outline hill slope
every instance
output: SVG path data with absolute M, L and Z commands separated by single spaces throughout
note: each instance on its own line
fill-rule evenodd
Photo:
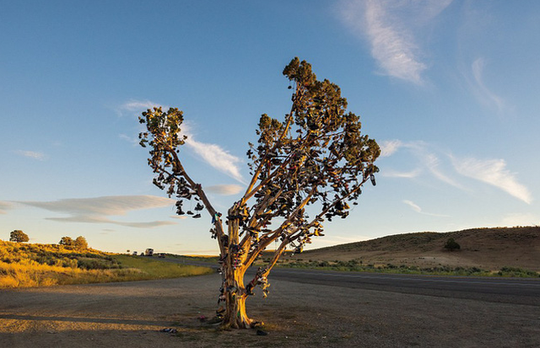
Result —
M 211 273 L 211 268 L 199 267 L 163 262 L 149 258 L 107 253 L 92 249 L 77 249 L 55 244 L 31 244 L 0 241 L 0 289 L 5 288 L 48 286 L 62 284 L 76 284 L 170 278 Z
M 514 228 L 483 228 L 444 233 L 426 232 L 394 235 L 367 241 L 351 243 L 307 251 L 292 257 L 293 260 L 342 261 L 356 260 L 366 264 L 388 264 L 427 267 L 443 266 L 458 267 L 475 267 L 492 270 L 497 270 L 503 267 L 517 267 L 536 271 L 540 271 L 540 227 L 516 227 Z M 462 250 L 450 252 L 443 248 L 449 238 L 454 238 L 456 242 L 460 244 Z

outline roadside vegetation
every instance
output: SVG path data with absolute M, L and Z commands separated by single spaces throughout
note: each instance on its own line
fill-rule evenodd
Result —
M 513 277 L 540 277 L 540 272 L 531 271 L 520 268 L 510 267 L 503 267 L 497 271 L 486 270 L 475 267 L 450 267 L 446 266 L 428 267 L 386 264 L 377 265 L 371 264 L 364 265 L 361 261 L 354 260 L 346 261 L 337 261 L 332 262 L 326 261 L 299 261 L 281 263 L 280 267 L 313 269 L 339 271 L 370 272 L 404 274 L 419 274 L 434 275 L 457 276 L 490 276 Z
M 211 268 L 180 265 L 158 261 L 148 257 L 122 255 L 107 253 L 92 249 L 81 249 L 63 245 L 47 244 L 27 244 L 12 242 L 0 241 L 0 288 L 9 288 L 96 283 L 171 278 L 206 274 L 212 272 Z
M 442 265 L 434 267 L 425 267 L 389 264 L 364 264 L 362 260 L 339 261 L 323 261 L 311 260 L 305 261 L 301 258 L 294 260 L 279 260 L 277 267 L 325 270 L 334 271 L 367 272 L 402 274 L 434 275 L 451 276 L 472 276 L 483 277 L 487 276 L 494 277 L 522 277 L 533 278 L 540 277 L 540 272 L 537 272 L 517 267 L 503 267 L 499 270 L 487 270 L 476 267 L 451 267 Z M 216 264 L 220 259 L 216 256 L 196 256 L 174 255 L 167 256 L 177 258 L 187 262 L 191 261 L 206 262 L 209 264 Z M 263 265 L 262 259 L 254 262 L 254 266 L 259 266 Z

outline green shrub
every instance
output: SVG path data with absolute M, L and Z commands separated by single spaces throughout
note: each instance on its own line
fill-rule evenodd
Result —
M 450 251 L 460 250 L 460 246 L 453 238 L 449 238 L 444 246 L 444 248 Z

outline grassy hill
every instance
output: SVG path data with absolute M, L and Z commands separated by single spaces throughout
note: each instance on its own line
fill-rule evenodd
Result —
M 367 241 L 351 243 L 307 251 L 301 254 L 294 255 L 290 260 L 307 261 L 347 262 L 353 260 L 364 265 L 402 265 L 421 268 L 430 267 L 460 267 L 467 268 L 474 267 L 487 270 L 499 270 L 505 267 L 520 268 L 540 272 L 540 227 L 515 227 L 513 228 L 481 228 L 445 233 L 425 232 L 394 235 Z M 458 251 L 447 251 L 444 246 L 449 238 L 453 238 L 462 248 Z
M 91 283 L 169 278 L 202 274 L 213 272 L 208 268 L 173 264 L 157 261 L 147 257 L 136 257 L 102 252 L 94 249 L 79 250 L 61 245 L 51 244 L 31 244 L 0 241 L 0 288 L 9 288 Z

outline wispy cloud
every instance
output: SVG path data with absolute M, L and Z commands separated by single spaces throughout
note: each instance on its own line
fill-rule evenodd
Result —
M 430 145 L 422 141 L 404 142 L 399 140 L 381 141 L 382 154 L 383 152 L 385 157 L 389 157 L 393 155 L 401 148 L 407 149 L 417 160 L 415 169 L 403 171 L 388 169 L 382 172 L 382 175 L 387 177 L 406 178 L 415 178 L 424 172 L 430 173 L 436 178 L 450 185 L 463 189 L 463 187 L 447 173 L 441 169 L 441 161 L 439 155 L 434 152 Z
M 417 205 L 413 202 L 409 200 L 403 200 L 403 204 L 404 203 L 408 205 L 415 211 L 419 213 L 422 212 L 422 209 Z
M 132 99 L 116 108 L 118 114 L 122 116 L 126 113 L 134 113 L 138 115 L 144 111 L 151 108 L 160 106 L 160 104 L 153 102 L 149 100 L 134 100 Z
M 455 180 L 445 173 L 440 169 L 440 159 L 435 153 L 426 152 L 422 154 L 424 164 L 431 173 L 438 179 L 452 186 L 463 189 L 465 188 Z
M 188 136 L 186 144 L 207 163 L 216 169 L 232 177 L 240 182 L 245 183 L 237 164 L 242 163 L 241 159 L 231 154 L 218 145 L 209 143 L 205 143 L 197 141 L 192 136 Z
M 411 171 L 403 172 L 392 170 L 385 170 L 381 172 L 381 175 L 385 177 L 404 178 L 409 178 L 409 179 L 417 177 L 421 174 L 422 170 L 418 168 Z
M 532 195 L 528 188 L 517 181 L 516 176 L 507 169 L 505 159 L 496 159 L 484 160 L 471 157 L 459 158 L 450 153 L 438 150 L 435 146 L 421 141 L 407 142 L 397 140 L 381 141 L 383 152 L 388 157 L 394 156 L 398 149 L 402 148 L 408 150 L 406 154 L 416 156 L 416 162 L 408 159 L 403 163 L 412 164 L 417 167 L 407 171 L 386 168 L 381 171 L 381 175 L 388 177 L 413 179 L 424 173 L 429 173 L 435 178 L 445 183 L 465 191 L 472 190 L 459 180 L 466 176 L 490 184 L 529 204 L 533 201 Z M 394 163 L 400 163 L 399 159 Z
M 399 148 L 403 146 L 403 142 L 399 140 L 388 140 L 386 141 L 382 141 L 379 143 L 381 151 L 381 157 L 388 157 L 392 155 L 396 152 L 397 152 Z
M 107 223 L 130 227 L 143 228 L 148 228 L 174 224 L 173 222 L 167 221 L 137 222 L 127 222 L 112 220 L 107 216 L 120 216 L 134 210 L 142 210 L 170 206 L 174 205 L 174 200 L 160 197 L 145 195 L 139 196 L 109 196 L 90 198 L 66 199 L 46 202 L 28 201 L 18 202 L 26 205 L 35 207 L 58 213 L 71 215 L 67 217 L 52 217 L 46 219 L 55 221 L 68 222 L 93 223 Z
M 426 69 L 426 65 L 419 60 L 416 53 L 417 47 L 411 34 L 405 30 L 399 30 L 396 25 L 391 23 L 382 2 L 368 1 L 365 17 L 367 26 L 367 33 L 371 43 L 371 53 L 381 67 L 388 75 L 416 83 L 422 82 L 421 75 L 422 71 Z
M 125 222 L 113 220 L 105 217 L 95 216 L 76 215 L 68 217 L 56 217 L 44 218 L 47 220 L 62 222 L 90 223 L 104 223 L 136 228 L 151 228 L 175 224 L 174 222 L 168 221 L 161 221 L 139 222 Z
M 403 204 L 404 203 L 410 207 L 416 212 L 424 215 L 440 217 L 448 217 L 448 215 L 438 214 L 428 213 L 423 211 L 423 209 L 412 201 L 408 200 L 403 200 Z
M 246 184 L 240 172 L 238 164 L 243 162 L 241 159 L 231 154 L 221 146 L 216 144 L 202 142 L 195 139 L 188 122 L 184 122 L 182 126 L 182 134 L 187 136 L 186 144 L 188 148 L 195 152 L 200 158 L 211 166 L 240 182 Z M 125 103 L 118 108 L 120 114 L 125 111 L 134 112 L 138 114 L 147 109 L 160 105 L 148 100 L 142 101 L 132 100 Z M 120 134 L 119 137 L 129 142 L 138 144 L 138 140 L 125 134 Z M 169 106 L 163 106 L 165 110 Z
M 6 210 L 8 210 L 12 208 L 12 204 L 8 202 L 2 201 L 0 201 L 0 214 L 6 214 Z
M 19 155 L 37 160 L 42 161 L 44 161 L 47 157 L 44 153 L 40 152 L 32 151 L 19 150 L 15 152 Z
M 129 136 L 125 134 L 121 134 L 120 133 L 119 138 L 126 141 L 130 143 L 134 146 L 138 146 L 140 141 L 138 137 L 139 136 Z
M 187 136 L 185 144 L 199 156 L 200 158 L 211 166 L 240 182 L 244 184 L 246 183 L 241 174 L 238 164 L 243 162 L 241 159 L 231 154 L 219 145 L 210 143 L 206 143 L 195 140 L 194 136 L 188 123 L 183 125 L 182 133 Z
M 233 195 L 237 194 L 241 192 L 243 188 L 242 186 L 238 185 L 230 184 L 232 185 L 216 185 L 205 188 L 207 192 L 222 195 Z
M 529 204 L 533 201 L 532 196 L 528 189 L 517 181 L 515 174 L 506 169 L 506 162 L 502 159 L 481 160 L 473 158 L 457 158 L 452 156 L 452 162 L 457 172 L 463 175 L 492 185 Z
M 407 2 L 398 0 L 392 1 L 379 1 L 373 0 L 359 1 L 342 1 L 340 14 L 342 20 L 355 34 L 367 37 L 371 47 L 371 53 L 384 74 L 418 84 L 423 83 L 422 72 L 428 67 L 421 59 L 422 53 L 416 42 L 415 31 L 420 30 L 450 4 L 453 0 L 434 0 Z
M 485 62 L 483 58 L 477 58 L 472 64 L 472 73 L 474 78 L 473 91 L 480 101 L 483 104 L 493 108 L 500 114 L 504 112 L 506 108 L 505 101 L 499 96 L 494 93 L 485 85 L 483 77 Z

